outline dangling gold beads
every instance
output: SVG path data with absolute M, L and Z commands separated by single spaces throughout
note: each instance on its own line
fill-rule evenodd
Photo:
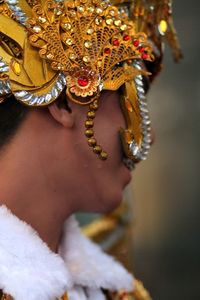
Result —
M 85 122 L 85 128 L 86 128 L 85 132 L 85 136 L 86 136 L 88 141 L 88 145 L 93 148 L 93 152 L 98 155 L 100 159 L 105 160 L 107 159 L 108 155 L 105 151 L 103 151 L 100 145 L 98 145 L 96 140 L 94 136 L 94 132 L 93 128 L 94 126 L 94 122 L 95 114 L 98 108 L 98 102 L 96 99 L 94 102 L 90 104 L 88 113 L 87 114 L 87 118 Z

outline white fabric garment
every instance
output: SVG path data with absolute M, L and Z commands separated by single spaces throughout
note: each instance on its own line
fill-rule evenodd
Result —
M 99 246 L 92 242 L 81 233 L 77 222 L 73 216 L 68 219 L 64 225 L 64 232 L 62 241 L 57 255 L 50 250 L 46 243 L 44 243 L 32 227 L 15 216 L 4 206 L 0 206 L 0 287 L 4 292 L 13 296 L 15 300 L 54 300 L 60 298 L 67 290 L 70 300 L 105 300 L 105 297 L 101 290 L 102 288 L 107 290 L 116 291 L 122 289 L 129 291 L 133 290 L 133 278 L 120 263 L 116 262 L 113 258 L 102 251 Z

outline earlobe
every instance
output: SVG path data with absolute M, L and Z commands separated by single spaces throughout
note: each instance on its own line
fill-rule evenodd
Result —
M 69 112 L 69 111 L 62 107 L 58 107 L 57 103 L 54 102 L 54 103 L 48 106 L 48 109 L 51 115 L 54 119 L 56 121 L 62 125 L 67 128 L 67 127 L 70 128 L 74 126 L 74 116 L 73 112 Z

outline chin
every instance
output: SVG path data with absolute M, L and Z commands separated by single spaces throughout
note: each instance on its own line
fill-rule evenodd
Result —
M 104 204 L 103 207 L 103 211 L 100 212 L 105 214 L 110 213 L 114 210 L 120 206 L 123 200 L 123 195 L 122 191 L 118 193 L 114 193 L 116 194 L 109 197 L 109 195 L 103 203 Z

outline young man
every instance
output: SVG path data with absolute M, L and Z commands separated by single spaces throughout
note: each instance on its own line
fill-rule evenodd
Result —
M 149 2 L 138 2 L 133 8 L 133 19 L 127 17 L 130 11 L 128 5 L 115 6 L 107 1 L 90 0 L 46 1 L 7 0 L 0 4 L 0 94 L 1 98 L 0 111 L 0 279 L 0 299 L 29 300 L 65 299 L 76 300 L 97 299 L 149 299 L 148 295 L 125 269 L 81 234 L 73 214 L 80 211 L 108 213 L 121 204 L 123 188 L 132 180 L 130 171 L 134 163 L 146 158 L 151 141 L 150 124 L 145 98 L 145 84 L 149 74 L 144 65 L 145 60 L 150 62 L 154 59 L 160 62 L 161 52 L 159 45 L 153 39 L 149 42 L 146 35 L 137 28 L 141 20 L 146 26 L 148 35 L 152 24 L 141 13 Z M 167 2 L 167 13 L 164 8 L 152 2 L 150 11 L 155 10 L 153 14 L 162 14 L 166 27 L 172 16 Z M 152 72 L 157 71 L 150 65 Z M 164 31 L 159 22 L 160 30 Z

